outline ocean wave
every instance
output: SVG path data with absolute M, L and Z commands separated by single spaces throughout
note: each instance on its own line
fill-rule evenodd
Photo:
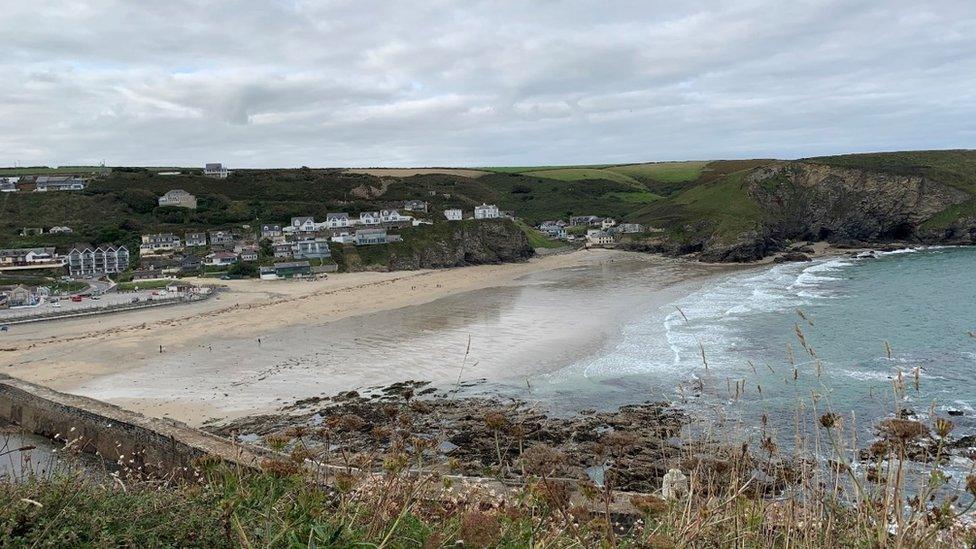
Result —
M 851 258 L 832 258 L 809 264 L 786 264 L 774 266 L 757 273 L 735 275 L 687 296 L 675 304 L 677 310 L 666 316 L 664 323 L 666 337 L 673 356 L 672 365 L 677 369 L 691 369 L 693 365 L 701 366 L 703 349 L 710 367 L 742 363 L 740 358 L 728 356 L 746 342 L 740 334 L 740 326 L 752 316 L 803 307 L 820 300 L 834 297 L 835 291 L 829 286 L 842 278 L 836 275 L 855 263 Z

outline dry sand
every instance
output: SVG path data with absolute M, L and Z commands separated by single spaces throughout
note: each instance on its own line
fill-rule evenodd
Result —
M 686 269 L 671 260 L 611 250 L 591 250 L 538 258 L 524 263 L 466 267 L 457 269 L 336 274 L 317 281 L 226 281 L 228 288 L 217 298 L 201 303 L 81 319 L 17 326 L 0 340 L 0 372 L 69 392 L 88 394 L 93 382 L 104 392 L 106 381 L 119 384 L 120 391 L 107 397 L 96 390 L 92 395 L 150 415 L 174 417 L 194 424 L 218 415 L 228 406 L 185 396 L 197 388 L 189 385 L 210 385 L 211 378 L 244 374 L 208 364 L 206 348 L 212 353 L 222 341 L 254 341 L 269 334 L 286 333 L 294 339 L 305 326 L 317 326 L 342 319 L 431 302 L 444 297 L 485 288 L 517 284 L 518 278 L 543 271 L 600 264 L 621 259 L 667 264 L 672 271 L 671 278 L 680 278 Z M 187 387 L 172 387 L 172 395 L 153 393 L 126 397 L 125 387 L 138 388 L 139 379 L 151 379 L 162 358 L 184 356 L 193 361 L 179 367 L 200 369 Z M 393 370 L 389 367 L 361 368 L 346 364 L 330 364 L 337 384 L 358 380 L 361 384 L 379 383 L 402 379 L 442 378 L 437 365 L 416 366 L 415 371 Z M 234 358 L 234 364 L 248 362 L 246 352 Z M 702 272 L 708 268 L 688 266 L 689 271 Z M 225 390 L 217 381 L 212 389 Z

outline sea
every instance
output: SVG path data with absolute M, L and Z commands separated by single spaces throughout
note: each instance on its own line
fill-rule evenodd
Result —
M 807 419 L 828 411 L 842 416 L 862 440 L 871 437 L 879 420 L 903 413 L 928 422 L 934 416 L 951 418 L 959 435 L 976 432 L 976 248 L 934 247 L 870 253 L 761 267 L 716 278 L 680 299 L 628 317 L 601 348 L 561 368 L 529 379 L 521 391 L 557 410 L 571 412 L 585 407 L 608 408 L 637 402 L 664 400 L 686 408 L 696 418 L 731 420 L 746 429 L 762 425 L 786 435 L 797 429 L 798 410 Z

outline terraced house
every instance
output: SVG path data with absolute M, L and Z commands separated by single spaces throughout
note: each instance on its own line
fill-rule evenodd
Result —
M 69 273 L 72 277 L 87 276 L 97 276 L 120 273 L 128 268 L 129 262 L 129 250 L 124 246 L 101 246 L 94 248 L 87 245 L 78 245 L 67 254 L 67 262 Z

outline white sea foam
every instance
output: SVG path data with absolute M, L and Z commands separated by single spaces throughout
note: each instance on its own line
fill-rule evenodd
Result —
M 688 296 L 677 303 L 678 311 L 673 312 L 664 319 L 666 337 L 673 356 L 672 365 L 674 369 L 687 371 L 701 365 L 703 348 L 710 367 L 734 364 L 743 360 L 729 355 L 739 346 L 745 343 L 739 334 L 739 326 L 752 315 L 793 309 L 833 295 L 829 284 L 841 279 L 836 274 L 854 263 L 849 257 L 817 261 L 813 264 L 787 264 L 774 266 L 761 272 L 733 276 Z

